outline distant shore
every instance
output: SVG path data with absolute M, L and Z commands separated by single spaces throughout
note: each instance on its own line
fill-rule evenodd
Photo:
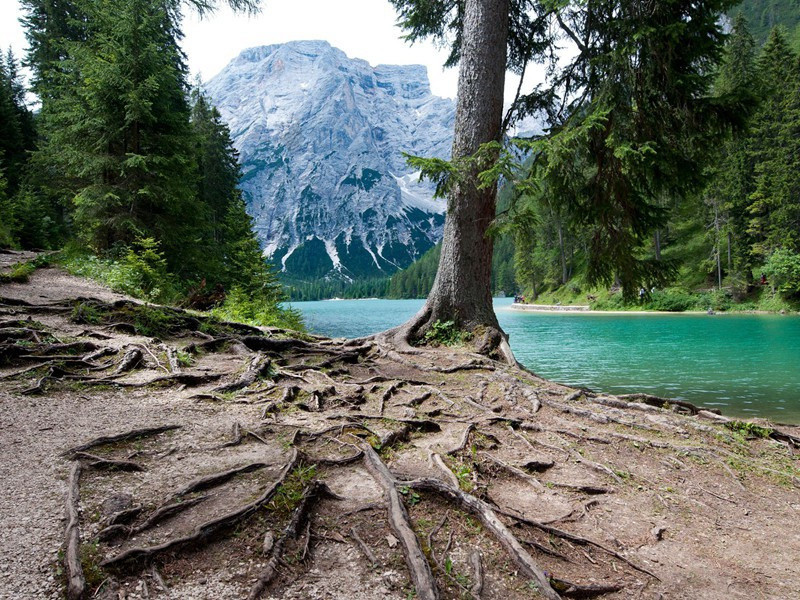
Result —
M 796 315 L 799 313 L 783 313 L 771 311 L 717 311 L 709 313 L 708 311 L 665 311 L 643 310 L 594 310 L 588 305 L 553 305 L 514 303 L 506 307 L 512 310 L 526 312 L 536 312 L 562 314 L 623 315 L 732 315 L 740 314 L 745 315 Z

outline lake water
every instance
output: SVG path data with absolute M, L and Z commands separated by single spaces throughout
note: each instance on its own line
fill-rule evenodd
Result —
M 595 390 L 618 394 L 638 391 L 685 400 L 701 405 L 719 408 L 727 415 L 741 417 L 763 416 L 783 423 L 800 423 L 800 317 L 773 315 L 721 315 L 671 314 L 628 315 L 527 313 L 510 309 L 511 299 L 495 299 L 495 308 L 500 324 L 510 336 L 511 346 L 518 360 L 539 375 L 565 384 L 586 386 Z M 399 325 L 420 310 L 423 300 L 342 300 L 292 303 L 303 313 L 310 331 L 334 337 L 360 337 Z

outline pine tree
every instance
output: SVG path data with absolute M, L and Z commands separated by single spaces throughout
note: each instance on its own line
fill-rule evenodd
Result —
M 225 274 L 225 256 L 222 245 L 229 231 L 225 229 L 225 220 L 231 208 L 240 204 L 241 194 L 238 188 L 241 171 L 238 161 L 238 154 L 233 145 L 229 130 L 216 108 L 211 105 L 199 89 L 192 91 L 191 123 L 194 139 L 195 169 L 195 179 L 197 183 L 196 203 L 203 207 L 204 223 L 202 239 L 195 244 L 204 257 L 204 275 L 209 283 L 230 284 L 232 280 Z M 237 235 L 251 236 L 250 231 L 237 230 Z
M 710 170 L 711 180 L 704 194 L 707 205 L 716 208 L 717 214 L 707 216 L 706 221 L 718 223 L 721 218 L 725 225 L 720 232 L 725 238 L 726 260 L 720 258 L 722 248 L 719 238 L 716 244 L 716 254 L 718 262 L 723 262 L 735 288 L 741 289 L 752 280 L 753 257 L 750 251 L 752 240 L 747 230 L 750 217 L 748 211 L 749 197 L 753 190 L 754 164 L 749 148 L 751 144 L 751 133 L 746 128 L 732 132 L 721 144 L 719 154 Z M 755 105 L 758 83 L 755 60 L 755 41 L 748 30 L 745 16 L 739 12 L 726 45 L 725 58 L 715 84 L 715 92 L 719 97 L 738 96 Z
M 751 216 L 748 232 L 753 236 L 752 254 L 762 262 L 779 248 L 800 252 L 800 68 L 797 57 L 789 46 L 782 30 L 777 28 L 771 34 L 758 59 L 759 72 L 762 80 L 763 105 L 754 119 L 751 154 L 756 163 L 754 187 L 748 209 Z
M 42 108 L 42 127 L 45 143 L 37 160 L 63 172 L 66 180 L 61 193 L 73 203 L 76 232 L 91 247 L 102 252 L 117 244 L 129 245 L 138 239 L 152 237 L 159 241 L 174 271 L 191 276 L 200 266 L 189 251 L 199 212 L 193 208 L 192 157 L 183 57 L 176 43 L 180 35 L 166 2 L 158 0 L 127 0 L 123 2 L 81 2 L 81 8 L 86 15 L 86 40 L 66 42 L 67 54 L 60 66 L 64 80 Z

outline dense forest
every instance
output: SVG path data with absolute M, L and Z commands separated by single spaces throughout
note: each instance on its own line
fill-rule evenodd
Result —
M 119 290 L 153 301 L 179 301 L 202 309 L 215 305 L 223 317 L 300 326 L 295 313 L 280 308 L 283 290 L 263 257 L 238 187 L 240 168 L 227 126 L 198 86 L 191 89 L 180 42 L 181 3 L 161 0 L 129 0 L 122 2 L 24 0 L 26 32 L 30 47 L 26 63 L 33 72 L 31 90 L 41 105 L 34 114 L 28 107 L 17 61 L 9 52 L 0 65 L 0 242 L 5 247 L 64 249 L 56 258 L 73 272 L 97 277 Z M 210 10 L 209 2 L 193 2 L 198 10 Z M 253 3 L 231 2 L 235 8 L 250 8 Z
M 779 308 L 797 301 L 800 290 L 800 173 L 798 162 L 800 145 L 800 59 L 784 27 L 774 27 L 760 49 L 749 30 L 747 12 L 737 13 L 725 50 L 725 60 L 716 78 L 714 93 L 719 98 L 742 95 L 746 119 L 731 129 L 705 164 L 696 165 L 705 182 L 700 193 L 661 198 L 657 208 L 668 215 L 664 226 L 656 230 L 649 245 L 644 250 L 645 256 L 664 265 L 670 274 L 667 284 L 645 290 L 645 302 L 652 308 L 671 310 L 708 307 L 726 309 L 738 304 L 746 308 Z M 566 201 L 546 188 L 537 193 L 517 193 L 507 181 L 500 203 L 493 283 L 494 293 L 521 293 L 529 300 L 588 303 L 603 308 L 622 308 L 625 303 L 614 284 L 610 290 L 587 285 L 586 277 L 591 251 L 591 230 L 566 211 Z M 393 276 L 386 292 L 391 297 L 424 297 L 435 276 L 438 248 L 407 269 Z

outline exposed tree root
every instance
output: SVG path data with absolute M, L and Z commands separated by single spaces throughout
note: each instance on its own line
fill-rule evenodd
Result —
M 650 571 L 639 566 L 617 552 L 597 542 L 562 530 L 540 522 L 529 519 L 512 510 L 498 508 L 498 512 L 514 519 L 520 522 L 541 530 L 547 533 L 579 545 L 588 546 L 592 546 L 614 557 L 628 565 L 635 570 L 647 575 L 658 581 L 661 581 L 659 577 Z
M 439 596 L 431 570 L 416 536 L 409 522 L 409 518 L 396 486 L 397 482 L 375 451 L 368 444 L 364 444 L 365 465 L 370 473 L 383 489 L 388 507 L 388 517 L 391 528 L 400 542 L 408 569 L 417 595 L 420 600 L 436 600 Z
M 106 559 L 100 565 L 107 568 L 113 568 L 129 562 L 140 562 L 179 548 L 190 545 L 196 546 L 207 543 L 218 533 L 244 520 L 260 507 L 269 502 L 288 475 L 298 462 L 298 453 L 294 450 L 291 457 L 276 480 L 256 500 L 222 516 L 211 520 L 198 526 L 192 534 L 165 542 L 159 545 L 150 547 L 137 547 L 131 548 L 116 556 Z
M 79 600 L 83 597 L 86 584 L 80 557 L 80 546 L 79 497 L 80 499 L 79 484 L 82 467 L 80 461 L 74 461 L 69 476 L 66 501 L 66 514 L 67 520 L 64 564 L 67 580 L 67 600 Z
M 551 578 L 551 582 L 554 588 L 560 592 L 565 597 L 580 599 L 595 598 L 595 597 L 622 590 L 625 587 L 621 585 L 581 585 L 569 582 L 565 580 L 555 578 Z
M 352 527 L 350 531 L 353 538 L 358 546 L 364 554 L 372 566 L 372 567 L 376 567 L 378 565 L 378 561 L 371 549 L 367 545 L 360 536 L 357 531 L 355 527 Z
M 212 389 L 210 393 L 226 393 L 236 391 L 252 385 L 259 378 L 268 374 L 271 368 L 271 361 L 266 355 L 258 353 L 251 358 L 245 369 L 235 381 Z
M 789 486 L 796 476 L 796 432 L 769 427 L 773 441 L 755 440 L 749 453 L 738 436 L 725 435 L 726 417 L 647 395 L 615 397 L 551 384 L 465 348 L 450 350 L 394 345 L 386 337 L 350 342 L 214 322 L 178 311 L 166 313 L 172 321 L 162 343 L 137 334 L 129 304 L 98 304 L 104 324 L 119 322 L 140 340 L 94 332 L 87 306 L 81 339 L 95 339 L 95 349 L 75 343 L 75 324 L 52 333 L 46 329 L 74 305 L 43 306 L 48 327 L 18 318 L 32 311 L 21 305 L 13 319 L 0 323 L 1 380 L 22 379 L 32 394 L 67 394 L 58 384 L 86 386 L 84 402 L 119 398 L 121 389 L 145 388 L 157 409 L 193 425 L 169 444 L 156 438 L 133 454 L 112 444 L 159 434 L 177 426 L 137 430 L 88 442 L 64 452 L 79 468 L 148 469 L 139 476 L 91 475 L 103 485 L 80 487 L 82 515 L 113 513 L 83 532 L 96 529 L 110 577 L 102 587 L 138 588 L 138 597 L 154 596 L 167 585 L 149 570 L 155 560 L 170 582 L 170 593 L 178 597 L 206 571 L 212 576 L 221 572 L 220 555 L 239 562 L 236 577 L 219 582 L 230 595 L 261 594 L 297 596 L 308 577 L 324 596 L 335 583 L 321 582 L 314 573 L 304 573 L 302 563 L 344 558 L 350 565 L 396 565 L 402 550 L 411 585 L 402 577 L 390 585 L 415 590 L 419 597 L 527 597 L 527 578 L 547 597 L 632 596 L 636 590 L 619 591 L 642 573 L 656 581 L 658 577 L 620 554 L 620 546 L 608 547 L 555 527 L 559 521 L 579 521 L 585 535 L 598 537 L 618 515 L 631 522 L 630 545 L 655 544 L 650 521 L 658 509 L 675 544 L 691 527 L 667 520 L 676 507 L 692 502 L 705 520 L 720 507 L 752 508 L 753 482 L 778 478 Z M 355 495 L 354 509 L 343 513 L 318 500 L 319 485 L 307 479 L 325 476 Z M 237 476 L 266 466 L 267 459 L 289 446 L 293 454 L 272 485 L 246 490 L 263 476 Z M 591 495 L 620 492 L 635 505 L 609 501 L 590 513 Z M 440 533 L 452 511 L 431 531 L 449 505 L 471 515 Z M 502 339 L 490 333 L 476 348 L 501 358 Z M 362 461 L 385 495 L 383 503 L 374 504 L 375 485 L 363 479 Z M 544 573 L 536 557 L 564 568 L 563 579 Z M 193 353 L 196 366 L 181 371 L 178 353 Z M 533 487 L 534 495 L 517 486 L 499 492 L 507 478 Z M 549 515 L 538 522 L 524 516 L 534 500 L 543 506 L 530 514 Z M 250 558 L 263 547 L 267 568 L 261 571 Z M 669 589 L 675 577 L 660 585 L 652 583 L 654 595 Z M 275 534 L 254 531 L 264 517 Z M 197 466 L 218 472 L 195 479 Z M 634 486 L 615 464 L 634 471 Z M 175 450 L 188 461 L 162 460 Z M 331 546 L 351 542 L 358 554 Z M 693 475 L 702 468 L 702 477 L 718 477 L 716 485 Z M 233 424 L 219 440 L 219 422 Z M 512 557 L 519 578 L 508 575 Z M 388 511 L 388 522 L 370 510 Z M 68 537 L 80 534 L 68 522 Z M 675 457 L 688 454 L 697 464 Z M 377 570 L 364 582 L 377 581 Z M 174 478 L 182 484 L 165 489 Z M 437 479 L 415 479 L 433 473 Z M 198 398 L 217 402 L 196 404 Z
M 231 479 L 238 474 L 247 473 L 268 467 L 267 463 L 256 462 L 199 478 L 193 481 L 174 494 L 173 498 L 177 499 L 184 496 L 213 487 L 215 487 Z
M 435 479 L 426 478 L 402 483 L 411 488 L 422 491 L 433 491 L 450 499 L 479 518 L 486 528 L 489 529 L 525 575 L 536 581 L 542 596 L 551 600 L 559 600 L 560 596 L 551 586 L 545 573 L 499 519 L 490 505 L 476 497 Z
M 77 459 L 83 459 L 89 461 L 86 466 L 96 469 L 127 471 L 143 471 L 144 469 L 141 465 L 132 461 L 111 459 L 106 458 L 84 452 L 74 452 L 73 457 Z
M 470 562 L 472 570 L 472 585 L 470 589 L 471 594 L 476 600 L 480 600 L 483 590 L 484 584 L 484 580 L 482 560 L 480 552 L 477 550 L 473 550 L 470 554 Z
M 247 600 L 257 600 L 265 590 L 277 573 L 277 568 L 286 544 L 289 539 L 297 537 L 299 528 L 302 522 L 306 518 L 309 511 L 318 500 L 324 495 L 330 495 L 330 491 L 325 484 L 319 481 L 314 481 L 305 488 L 299 503 L 292 513 L 292 517 L 279 538 L 273 545 L 270 558 L 263 572 L 251 589 Z M 310 536 L 310 532 L 306 539 Z
M 167 425 L 158 427 L 150 428 L 138 429 L 110 436 L 102 436 L 88 442 L 67 450 L 62 453 L 64 456 L 68 456 L 104 445 L 148 437 L 169 431 L 180 429 L 181 425 Z

